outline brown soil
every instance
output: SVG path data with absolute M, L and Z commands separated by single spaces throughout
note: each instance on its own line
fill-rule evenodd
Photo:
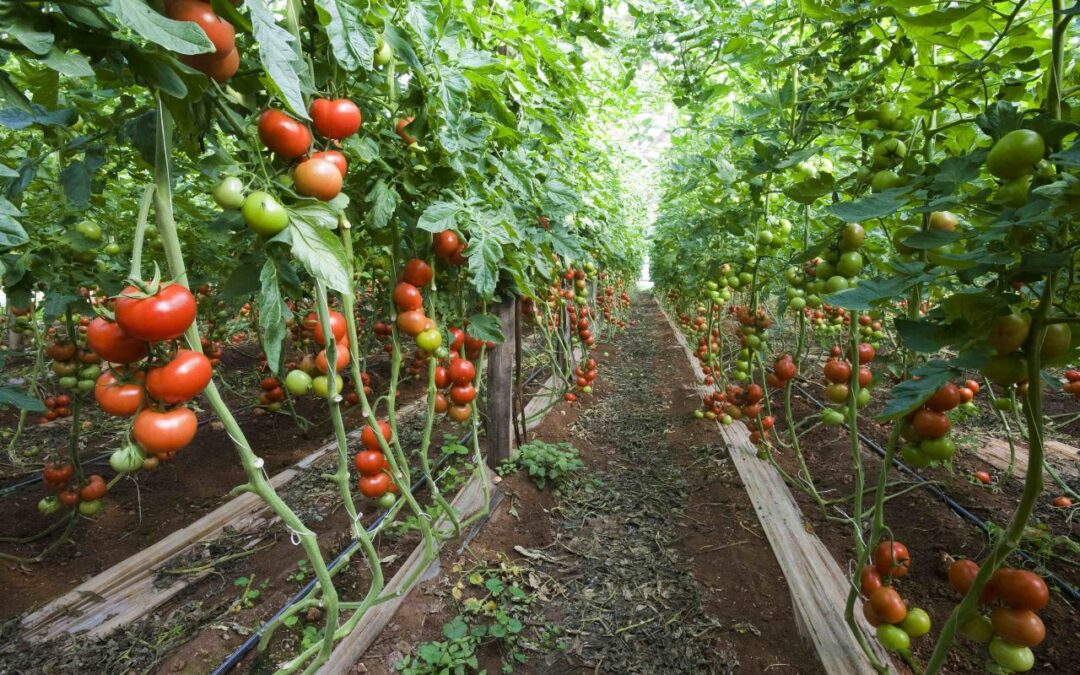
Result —
M 591 672 L 687 673 L 729 672 L 739 666 L 747 672 L 822 673 L 811 647 L 799 640 L 785 580 L 714 428 L 688 423 L 696 403 L 689 366 L 656 305 L 646 301 L 635 308 L 639 325 L 627 333 L 619 345 L 599 345 L 600 375 L 594 394 L 575 404 L 559 403 L 532 435 L 548 443 L 570 442 L 579 450 L 585 465 L 582 476 L 565 485 L 558 496 L 538 489 L 520 472 L 506 478 L 501 485 L 507 497 L 462 555 L 447 551 L 440 576 L 417 587 L 354 673 L 391 674 L 397 661 L 423 643 L 443 639 L 442 627 L 462 611 L 450 593 L 462 568 L 506 562 L 544 581 L 533 590 L 539 596 L 535 625 L 553 627 L 560 638 L 551 643 L 535 639 L 527 663 L 514 672 L 542 673 Z M 504 656 L 497 642 L 486 642 L 479 651 L 480 666 L 497 673 Z

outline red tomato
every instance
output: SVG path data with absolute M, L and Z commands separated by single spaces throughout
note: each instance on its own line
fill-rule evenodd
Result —
M 746 403 L 751 405 L 760 401 L 763 396 L 763 392 L 759 384 L 753 383 L 747 386 L 745 397 Z
M 449 328 L 449 332 L 453 337 L 449 349 L 452 351 L 460 351 L 464 345 L 465 335 L 464 331 L 460 328 L 456 327 Z
M 931 398 L 926 401 L 925 406 L 931 410 L 936 412 L 943 413 L 956 408 L 961 402 L 961 394 L 959 388 L 951 382 L 946 382 Z
M 433 245 L 436 255 L 441 258 L 448 261 L 455 255 L 461 243 L 457 234 L 451 230 L 446 230 L 433 235 Z
M 993 610 L 991 614 L 991 621 L 995 632 L 1008 643 L 1028 647 L 1034 647 L 1041 643 L 1045 638 L 1046 633 L 1044 624 L 1034 611 L 1023 609 L 1016 609 L 1000 607 Z
M 460 358 L 452 361 L 447 371 L 449 377 L 452 382 L 458 385 L 466 385 L 472 382 L 476 375 L 476 370 L 474 364 L 470 361 Z
M 861 343 L 858 347 L 858 359 L 860 364 L 866 364 L 871 362 L 875 358 L 876 352 L 872 345 L 865 343 Z
M 958 391 L 960 398 L 961 403 L 966 403 L 972 401 L 975 393 L 971 390 L 967 386 L 958 388 Z
M 851 373 L 851 367 L 849 363 L 836 359 L 827 361 L 824 367 L 824 372 L 826 379 L 830 382 L 838 384 L 844 383 L 845 384 L 850 381 Z
M 288 161 L 307 153 L 311 144 L 311 135 L 307 127 L 279 110 L 273 109 L 268 109 L 261 114 L 258 124 L 258 133 L 260 138 L 269 150 L 276 153 Z
M 876 627 L 881 624 L 881 620 L 876 615 L 869 601 L 867 601 L 862 603 L 864 617 L 872 627 Z
M 212 375 L 212 365 L 205 355 L 191 350 L 181 349 L 167 365 L 150 369 L 146 377 L 146 390 L 153 399 L 168 404 L 174 404 L 188 401 L 202 392 L 209 383 Z
M 417 258 L 413 258 L 406 262 L 402 271 L 402 279 L 407 282 L 418 288 L 423 288 L 429 284 L 433 277 L 433 272 L 430 266 L 424 261 Z
M 408 117 L 397 121 L 395 127 L 395 132 L 406 144 L 411 145 L 418 141 L 404 130 L 414 119 L 413 115 Z
M 141 340 L 157 342 L 179 338 L 195 320 L 196 310 L 196 299 L 188 289 L 178 284 L 170 284 L 161 287 L 156 295 L 145 297 L 123 297 L 127 295 L 138 295 L 142 293 L 134 286 L 128 286 L 116 300 L 115 307 L 116 322 L 127 335 Z
M 441 393 L 437 393 L 435 399 L 434 409 L 436 413 L 440 413 L 441 414 L 447 412 L 449 406 L 449 402 L 445 396 Z
M 881 575 L 873 565 L 868 565 L 862 569 L 860 576 L 860 593 L 865 597 L 869 597 L 874 591 L 883 586 Z
M 993 575 L 990 582 L 998 598 L 1006 605 L 1013 608 L 1037 611 L 1045 607 L 1049 599 L 1049 593 L 1047 585 L 1041 577 L 1033 572 L 1027 570 L 1008 568 L 999 568 Z
M 774 373 L 781 381 L 785 382 L 795 377 L 797 370 L 796 366 L 791 358 L 782 358 L 774 364 Z
M 397 284 L 393 293 L 393 301 L 401 312 L 419 310 L 423 307 L 423 298 L 418 288 L 414 285 L 406 281 L 402 281 Z
M 54 464 L 47 464 L 44 469 L 43 476 L 47 482 L 61 484 L 65 483 L 73 477 L 74 473 L 74 467 L 70 464 L 64 464 L 60 465 Z
M 365 497 L 372 498 L 378 498 L 387 492 L 391 486 L 391 477 L 383 471 L 375 474 L 361 477 L 358 483 L 359 490 Z
M 935 439 L 943 437 L 948 433 L 951 425 L 947 416 L 942 413 L 924 408 L 917 410 L 912 420 L 912 423 L 917 433 L 922 437 L 928 439 Z
M 382 452 L 373 450 L 363 450 L 356 455 L 354 459 L 355 466 L 362 476 L 368 476 L 382 471 L 386 462 L 386 459 Z
M 361 442 L 367 450 L 377 451 L 381 451 L 381 446 L 373 428 L 368 425 L 363 428 L 361 432 Z M 389 443 L 392 437 L 392 429 L 388 422 L 379 419 L 378 423 L 381 434 L 384 440 Z
M 472 409 L 471 404 L 465 404 L 463 405 L 451 405 L 448 410 L 448 414 L 451 419 L 459 423 L 464 422 L 469 419 L 472 413 Z
M 336 343 L 335 364 L 335 372 L 340 371 L 348 365 L 350 358 L 348 344 L 343 342 Z M 326 350 L 322 349 L 317 355 L 315 359 L 315 364 L 319 371 L 325 374 L 329 373 L 329 365 Z
M 968 559 L 956 560 L 950 567 L 948 571 L 948 576 L 950 584 L 958 594 L 963 595 L 967 593 L 979 571 L 979 566 L 975 561 Z
M 96 475 L 90 477 L 90 482 L 80 490 L 79 497 L 81 501 L 93 501 L 101 498 L 107 493 L 107 485 L 101 477 Z
M 79 495 L 77 492 L 70 490 L 64 490 L 59 492 L 57 496 L 62 505 L 69 508 L 76 506 L 79 502 Z
M 874 566 L 883 577 L 891 576 L 897 578 L 905 576 L 909 571 L 911 560 L 907 547 L 899 542 L 886 540 L 879 543 L 874 551 L 873 558 Z
M 434 373 L 434 380 L 437 389 L 444 389 L 449 385 L 450 381 L 447 369 L 441 366 L 436 366 Z
M 397 317 L 397 325 L 403 332 L 412 337 L 415 337 L 425 330 L 427 325 L 428 319 L 422 310 L 401 311 Z
M 235 47 L 224 52 L 189 55 L 181 55 L 180 60 L 190 67 L 201 72 L 217 82 L 226 82 L 238 71 L 240 63 L 240 56 Z
M 977 394 L 980 390 L 980 386 L 978 382 L 972 379 L 970 379 L 965 382 L 965 387 L 971 390 L 973 394 Z
M 896 590 L 888 586 L 882 586 L 871 593 L 869 601 L 875 616 L 883 623 L 895 624 L 903 620 L 907 614 L 907 605 Z
M 311 103 L 310 113 L 313 126 L 318 133 L 326 137 L 340 140 L 353 135 L 360 129 L 362 121 L 361 112 L 355 103 L 348 99 L 328 99 L 318 98 Z
M 164 412 L 148 409 L 143 410 L 136 416 L 132 429 L 133 438 L 144 450 L 153 454 L 169 456 L 190 444 L 196 434 L 198 422 L 195 413 L 183 406 Z
M 117 381 L 112 371 L 105 371 L 97 380 L 95 387 L 95 398 L 102 410 L 110 415 L 120 417 L 129 417 L 135 414 L 144 401 L 145 393 L 143 386 L 139 383 L 131 382 L 126 383 Z
M 329 150 L 312 153 L 311 158 L 318 159 L 329 162 L 336 167 L 344 180 L 347 173 L 348 164 L 347 160 L 343 154 L 335 150 Z
M 198 24 L 208 36 L 216 49 L 217 54 L 223 54 L 235 48 L 235 29 L 230 23 L 217 16 L 209 3 L 201 0 L 170 0 L 165 6 L 166 16 L 177 21 L 189 21 Z
M 299 164 L 296 168 L 293 175 L 296 191 L 302 195 L 329 202 L 340 194 L 343 183 L 343 177 L 338 167 L 329 161 L 319 158 L 312 158 Z
M 989 473 L 985 471 L 975 471 L 974 476 L 980 483 L 985 484 L 990 484 L 992 479 Z
M 873 375 L 871 370 L 865 366 L 860 366 L 858 376 L 858 380 L 860 388 L 869 388 L 873 382 Z
M 470 403 L 476 398 L 476 389 L 470 384 L 464 385 L 456 385 L 450 388 L 449 395 L 454 404 L 463 405 Z
M 343 342 L 348 346 L 348 340 L 346 339 L 347 327 L 346 319 L 344 315 L 331 309 L 328 313 L 331 332 L 336 342 Z M 325 334 L 325 330 L 319 321 L 316 312 L 311 312 L 305 320 L 305 326 L 309 326 L 313 333 L 313 337 L 318 344 L 322 346 L 326 345 Z
M 115 363 L 130 363 L 144 358 L 148 352 L 148 346 L 145 341 L 127 335 L 120 326 L 101 317 L 97 317 L 88 325 L 86 335 L 87 342 L 92 351 L 104 360 Z

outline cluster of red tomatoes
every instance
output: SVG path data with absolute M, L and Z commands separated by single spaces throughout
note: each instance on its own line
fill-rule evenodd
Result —
M 460 328 L 452 328 L 450 333 L 454 336 L 446 366 L 439 365 L 435 367 L 435 385 L 440 391 L 435 396 L 435 412 L 446 413 L 453 420 L 460 423 L 469 419 L 472 412 L 472 402 L 476 399 L 477 392 L 473 383 L 476 376 L 476 368 L 471 359 L 459 357 L 461 349 L 465 346 L 467 337 Z M 471 358 L 476 358 L 477 354 Z
M 39 501 L 38 508 L 42 514 L 47 515 L 56 512 L 60 507 L 71 508 L 78 507 L 82 515 L 91 516 L 100 511 L 102 504 L 101 500 L 107 492 L 107 485 L 102 476 L 96 474 L 88 476 L 85 482 L 81 484 L 74 482 L 75 474 L 74 467 L 68 463 L 61 464 L 47 464 L 43 471 L 43 485 L 50 494 Z
M 236 47 L 235 30 L 232 24 L 218 16 L 214 11 L 210 3 L 202 0 L 165 0 L 164 9 L 167 17 L 176 21 L 194 22 L 201 27 L 213 44 L 215 51 L 202 54 L 179 56 L 182 62 L 219 82 L 227 82 L 237 71 L 240 64 L 239 54 Z
M 1080 400 L 1080 370 L 1070 369 L 1065 372 L 1065 380 L 1062 384 L 1062 389 L 1065 393 L 1072 394 L 1075 399 Z
M 878 544 L 873 553 L 872 564 L 866 566 L 860 573 L 860 592 L 864 599 L 863 612 L 868 623 L 876 628 L 878 640 L 888 649 L 898 652 L 909 651 L 911 638 L 915 638 L 928 634 L 932 625 L 927 611 L 917 608 L 909 608 L 895 587 L 895 582 L 910 572 L 911 558 L 907 547 L 900 542 L 886 540 Z
M 597 369 L 598 365 L 594 358 L 587 358 L 574 369 L 575 384 L 582 394 L 592 394 L 592 385 L 596 378 L 598 373 Z M 572 402 L 577 401 L 577 394 L 574 392 L 567 392 L 564 396 L 565 400 Z
M 616 280 L 616 286 L 609 285 L 605 286 L 603 295 L 597 298 L 598 308 L 605 322 L 611 323 L 623 329 L 626 325 L 622 319 L 618 318 L 618 313 L 630 305 L 631 299 L 625 288 L 625 282 L 621 278 Z M 608 275 L 602 270 L 598 275 L 601 282 L 605 281 Z
M 141 449 L 159 460 L 170 459 L 193 440 L 197 427 L 195 412 L 183 404 L 197 396 L 209 384 L 212 374 L 212 363 L 203 353 L 178 347 L 176 342 L 194 321 L 196 313 L 196 300 L 188 289 L 178 284 L 164 284 L 151 293 L 145 293 L 135 286 L 128 286 L 114 301 L 115 322 L 99 316 L 89 324 L 86 336 L 89 346 L 101 359 L 114 365 L 98 377 L 94 390 L 96 400 L 106 413 L 120 417 L 135 417 L 130 434 Z
M 361 477 L 358 482 L 358 489 L 365 497 L 376 500 L 380 508 L 389 508 L 396 500 L 395 494 L 400 490 L 390 475 L 391 467 L 383 452 L 379 434 L 388 445 L 392 439 L 392 429 L 387 422 L 380 420 L 378 433 L 370 426 L 365 426 L 361 433 L 361 441 L 363 448 L 354 458 L 354 463 Z
M 979 387 L 977 382 L 970 380 L 962 388 L 948 381 L 930 397 L 922 406 L 905 417 L 901 429 L 901 437 L 906 441 L 900 452 L 906 463 L 917 468 L 926 466 L 932 461 L 947 461 L 955 455 L 956 445 L 950 435 L 951 423 L 947 413 L 972 400 Z
M 325 398 L 330 395 L 330 382 L 331 368 L 326 348 L 328 345 L 326 331 L 315 312 L 310 312 L 302 321 L 302 329 L 311 335 L 317 345 L 323 348 L 313 358 L 307 355 L 297 364 L 293 364 L 286 376 L 285 386 L 292 395 L 302 395 L 313 392 L 318 396 Z M 344 396 L 345 381 L 338 373 L 348 365 L 350 360 L 350 340 L 345 316 L 334 310 L 328 310 L 329 330 L 334 342 L 334 365 L 333 370 L 335 381 L 334 394 Z
M 422 260 L 414 258 L 408 261 L 402 270 L 400 279 L 393 291 L 393 300 L 398 312 L 396 322 L 399 330 L 415 339 L 417 347 L 427 353 L 434 353 L 442 344 L 442 335 L 435 323 L 424 314 L 422 289 L 432 282 L 433 274 L 432 267 Z
M 1027 570 L 1003 567 L 996 570 L 980 596 L 980 604 L 990 609 L 990 614 L 980 613 L 967 619 L 961 626 L 961 631 L 972 640 L 989 646 L 989 654 L 997 665 L 1011 672 L 1026 672 L 1034 666 L 1034 656 L 1031 650 L 1045 639 L 1045 626 L 1037 613 L 1049 602 L 1049 590 L 1045 582 L 1039 575 Z M 967 594 L 979 570 L 979 565 L 971 560 L 957 560 L 950 567 L 948 574 L 950 584 L 959 595 Z
M 824 409 L 822 416 L 823 423 L 829 426 L 836 426 L 842 423 L 846 416 L 846 405 L 849 399 L 852 373 L 852 363 L 842 357 L 842 349 L 835 345 L 823 368 L 824 377 L 827 383 L 825 390 L 825 398 L 838 407 Z M 874 384 L 873 374 L 868 365 L 877 356 L 874 347 L 867 343 L 860 343 L 858 347 L 858 359 L 859 363 L 858 378 L 859 389 L 855 401 L 856 407 L 860 409 L 868 405 L 871 399 L 870 387 Z
M 433 234 L 432 242 L 434 254 L 450 266 L 459 266 L 464 265 L 467 261 L 466 249 L 467 247 L 467 242 L 462 241 L 459 235 L 452 230 L 446 230 Z
M 56 396 L 49 396 L 45 398 L 44 403 L 46 410 L 45 414 L 40 418 L 39 423 L 43 424 L 59 418 L 65 418 L 71 416 L 71 409 L 72 399 L 70 395 L 66 394 L 60 394 Z
M 787 353 L 780 355 L 774 363 L 772 370 L 766 377 L 766 381 L 769 386 L 775 389 L 781 389 L 791 380 L 797 375 L 798 369 L 791 355 Z

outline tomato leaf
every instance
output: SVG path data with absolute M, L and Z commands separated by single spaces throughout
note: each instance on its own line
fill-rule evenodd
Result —
M 462 212 L 462 207 L 457 203 L 446 201 L 437 201 L 428 206 L 418 220 L 417 225 L 419 229 L 434 233 L 456 228 L 458 214 Z
M 835 185 L 833 175 L 826 173 L 821 173 L 816 176 L 799 182 L 787 185 L 783 189 L 783 193 L 791 199 L 801 204 L 810 205 L 818 199 L 832 192 Z
M 946 324 L 928 321 L 897 318 L 894 322 L 898 333 L 902 341 L 907 348 L 922 353 L 934 353 L 949 345 L 965 339 L 968 335 L 967 327 L 954 324 Z
M 395 188 L 380 179 L 369 193 L 367 201 L 372 205 L 367 214 L 368 222 L 373 229 L 384 229 L 389 223 L 394 213 L 401 202 L 400 196 Z
M 914 370 L 913 374 L 918 375 L 920 379 L 908 379 L 895 386 L 890 390 L 888 399 L 884 408 L 874 419 L 880 421 L 897 420 L 914 411 L 924 403 L 946 382 L 950 380 L 954 373 L 953 369 L 944 362 L 936 360 Z
M 373 63 L 373 56 L 377 41 L 375 34 L 364 21 L 359 9 L 347 3 L 336 0 L 317 0 L 315 6 L 319 16 L 320 23 L 324 26 L 332 48 L 334 56 L 344 69 L 351 71 L 370 68 Z
M 907 204 L 907 196 L 902 189 L 891 189 L 879 193 L 875 193 L 854 201 L 842 202 L 830 205 L 827 209 L 832 215 L 847 222 L 860 222 L 877 218 L 882 218 L 894 214 Z
M 258 299 L 260 329 L 263 349 L 267 363 L 273 374 L 278 375 L 282 347 L 287 331 L 286 321 L 292 318 L 292 313 L 285 303 L 280 291 L 278 270 L 275 261 L 271 258 L 266 261 L 260 273 L 260 289 Z
M 84 161 L 76 161 L 69 164 L 60 172 L 59 179 L 65 196 L 70 204 L 78 210 L 85 209 L 89 204 L 91 188 L 91 178 L 89 170 Z
M 294 116 L 306 120 L 310 119 L 304 102 L 301 78 L 307 76 L 307 67 L 306 63 L 296 48 L 294 36 L 276 23 L 275 16 L 266 6 L 263 0 L 247 0 L 245 4 L 251 14 L 253 34 L 258 44 L 261 61 L 269 78 L 269 83 L 286 105 Z
M 176 21 L 158 13 L 142 0 L 112 0 L 109 7 L 121 25 L 131 29 L 145 39 L 172 52 L 188 55 L 207 53 L 214 51 L 214 45 L 199 25 L 189 21 Z
M 19 221 L 14 218 L 24 215 L 4 197 L 0 195 L 0 248 L 11 248 L 25 244 L 29 241 L 29 237 Z
M 332 230 L 327 229 L 325 218 L 311 208 L 290 210 L 290 226 L 287 230 L 290 234 L 292 244 L 291 252 L 304 266 L 311 276 L 320 280 L 333 290 L 344 293 L 350 293 L 350 281 L 347 262 L 342 244 Z
M 466 331 L 468 335 L 486 341 L 501 343 L 505 340 L 499 320 L 496 316 L 488 314 L 475 314 L 469 317 L 469 321 Z
M 40 413 L 45 411 L 45 405 L 39 400 L 30 396 L 23 392 L 9 387 L 0 387 L 0 407 L 13 407 L 17 409 L 26 410 L 30 412 Z
M 826 302 L 846 309 L 859 310 L 870 310 L 875 304 L 893 300 L 917 283 L 929 280 L 929 278 L 915 277 L 894 277 L 889 278 L 863 279 L 854 287 L 828 295 L 823 298 Z
M 87 58 L 81 55 L 60 50 L 54 47 L 49 52 L 42 61 L 45 65 L 61 74 L 71 77 L 94 77 L 94 72 Z

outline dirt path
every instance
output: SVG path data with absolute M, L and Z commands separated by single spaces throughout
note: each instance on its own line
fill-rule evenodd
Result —
M 600 382 L 594 395 L 575 405 L 560 404 L 538 429 L 535 438 L 550 443 L 568 442 L 580 450 L 586 467 L 555 496 L 539 491 L 519 472 L 502 483 L 509 497 L 462 555 L 444 557 L 444 575 L 420 587 L 355 672 L 390 673 L 403 655 L 435 654 L 428 642 L 447 646 L 457 635 L 453 626 L 462 620 L 472 629 L 488 625 L 483 606 L 519 619 L 523 628 L 517 636 L 501 637 L 484 628 L 475 652 L 479 666 L 497 673 L 502 662 L 517 661 L 515 672 L 706 673 L 746 672 L 821 673 L 812 649 L 799 640 L 782 575 L 714 428 L 692 422 L 695 403 L 689 367 L 654 302 L 646 297 L 638 300 L 637 322 L 616 345 L 599 346 Z M 492 590 L 490 579 L 520 587 L 524 600 L 510 604 Z

